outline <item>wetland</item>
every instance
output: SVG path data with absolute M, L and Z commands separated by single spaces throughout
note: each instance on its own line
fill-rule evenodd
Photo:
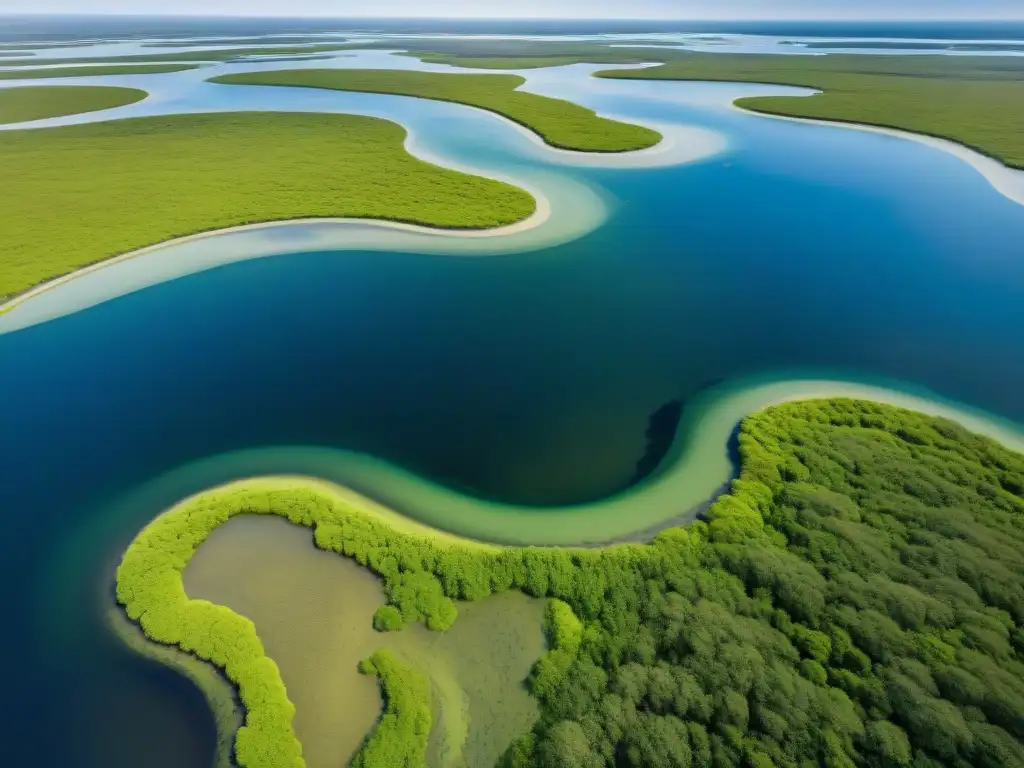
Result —
M 816 103 L 780 86 L 593 78 L 591 74 L 626 59 L 612 48 L 604 65 L 531 57 L 519 89 L 666 135 L 719 138 L 683 162 L 679 154 L 572 161 L 497 117 L 454 104 L 376 93 L 205 82 L 215 74 L 260 80 L 290 64 L 237 61 L 243 50 L 201 57 L 210 67 L 99 67 L 82 87 L 133 87 L 153 95 L 108 115 L 56 112 L 32 129 L 0 133 L 0 150 L 21 164 L 7 203 L 20 225 L 5 231 L 2 293 L 13 294 L 85 264 L 198 230 L 304 216 L 390 218 L 438 228 L 514 225 L 547 200 L 550 214 L 530 230 L 476 238 L 323 222 L 276 226 L 170 246 L 63 283 L 0 314 L 0 431 L 18 438 L 3 467 L 7 509 L 4 600 L 26 632 L 5 638 L 6 651 L 24 661 L 10 681 L 13 758 L 45 765 L 206 767 L 217 744 L 202 697 L 189 680 L 123 646 L 107 626 L 114 569 L 131 541 L 158 513 L 209 487 L 260 475 L 313 475 L 347 485 L 394 510 L 389 521 L 513 544 L 598 544 L 654 536 L 668 524 L 691 522 L 738 472 L 738 423 L 745 415 L 790 399 L 842 396 L 884 400 L 942 416 L 1019 448 L 1023 415 L 1024 209 L 957 156 L 892 136 L 768 120 L 731 108 L 737 97 Z M 800 480 L 849 498 L 866 511 L 859 520 L 846 501 L 770 482 L 772 504 L 759 507 L 770 542 L 749 517 L 691 528 L 692 553 L 668 536 L 639 560 L 671 550 L 674 565 L 655 571 L 690 608 L 653 598 L 643 634 L 640 609 L 629 602 L 606 614 L 573 586 L 504 591 L 458 606 L 458 619 L 442 634 L 411 621 L 398 633 L 374 633 L 373 616 L 390 595 L 376 572 L 313 546 L 309 530 L 267 518 L 241 517 L 211 533 L 184 573 L 185 590 L 251 618 L 296 707 L 294 725 L 309 766 L 341 764 L 357 751 L 381 713 L 381 682 L 358 674 L 357 662 L 384 647 L 427 676 L 432 694 L 429 766 L 488 765 L 512 743 L 535 764 L 556 747 L 580 742 L 573 722 L 604 724 L 588 742 L 650 761 L 679 740 L 647 685 L 665 664 L 685 670 L 705 690 L 735 691 L 792 718 L 788 700 L 768 702 L 717 668 L 695 629 L 714 631 L 727 659 L 749 646 L 802 672 L 783 681 L 813 698 L 824 674 L 855 706 L 811 708 L 807 732 L 832 730 L 842 751 L 902 742 L 870 716 L 863 739 L 854 724 L 883 677 L 910 701 L 929 703 L 886 653 L 866 640 L 874 615 L 855 619 L 784 601 L 791 585 L 887 616 L 891 603 L 879 590 L 835 594 L 810 574 L 829 568 L 798 542 L 843 528 L 908 554 L 924 536 L 977 564 L 919 504 L 967 504 L 979 548 L 1013 573 L 1020 563 L 986 537 L 1018 535 L 1003 514 L 1021 497 L 1016 460 L 945 425 L 844 403 L 815 412 L 788 405 L 749 434 Z M 1007 659 L 1020 609 L 1011 579 L 971 597 L 959 586 L 956 616 L 941 626 L 893 612 L 895 648 L 932 636 L 974 661 L 967 675 L 991 673 L 973 653 Z M 904 541 L 844 472 L 801 452 L 784 437 L 804 433 L 822 456 L 869 447 L 889 457 L 907 482 L 896 518 L 918 531 Z M 968 703 L 988 719 L 945 723 L 957 741 L 939 744 L 901 720 L 916 748 L 945 759 L 997 760 L 1015 699 Z M 523 686 L 543 654 L 543 596 L 564 598 L 590 631 L 589 662 Z M 763 723 L 751 724 L 743 758 L 694 697 L 686 739 L 693 755 L 712 742 L 729 759 L 807 757 L 811 741 L 777 739 Z M 450 58 L 426 62 L 373 49 L 330 59 L 332 68 L 452 71 Z M 873 671 L 855 653 L 827 658 L 800 628 L 816 623 L 853 636 Z M 951 488 L 924 472 L 937 455 L 955 468 L 970 460 L 984 483 Z M 922 569 L 913 579 L 891 562 L 887 574 L 933 596 L 948 575 Z M 778 558 L 771 619 L 754 584 L 766 572 L 757 551 Z M 680 611 L 688 612 L 692 658 L 666 656 Z M 600 690 L 638 704 L 620 712 L 633 741 L 617 735 Z M 144 61 L 125 48 L 83 60 Z M 43 178 L 30 172 L 52 151 L 62 157 Z M 107 161 L 116 150 L 135 158 L 115 174 Z M 605 678 L 598 656 L 631 670 Z M 353 156 L 347 130 L 374 151 Z M 1000 133 L 991 153 L 1016 158 Z M 67 169 L 84 160 L 90 172 L 69 180 Z M 628 582 L 634 571 L 600 560 Z

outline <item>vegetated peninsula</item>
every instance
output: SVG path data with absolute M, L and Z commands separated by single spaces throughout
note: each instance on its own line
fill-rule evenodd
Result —
M 697 768 L 792 766 L 1024 766 L 1024 457 L 948 421 L 870 402 L 836 399 L 783 404 L 745 418 L 739 434 L 741 471 L 731 490 L 710 507 L 703 522 L 664 531 L 649 545 L 621 545 L 597 550 L 489 547 L 403 532 L 324 485 L 295 478 L 244 481 L 188 499 L 147 526 L 127 550 L 117 574 L 117 598 L 152 640 L 181 647 L 216 664 L 238 685 L 247 720 L 236 736 L 236 756 L 243 768 L 297 768 L 305 764 L 291 725 L 293 711 L 277 667 L 267 658 L 251 622 L 226 608 L 186 597 L 180 573 L 211 531 L 239 514 L 274 514 L 313 529 L 316 546 L 354 559 L 383 578 L 389 605 L 380 609 L 378 627 L 394 630 L 415 620 L 441 631 L 458 619 L 454 600 L 478 600 L 510 588 L 550 599 L 546 619 L 550 650 L 537 662 L 528 683 L 542 713 L 530 734 L 508 747 L 503 766 L 693 766 Z M 388 704 L 384 719 L 354 763 L 364 768 L 391 768 L 393 757 L 421 766 L 429 708 L 421 675 L 387 657 L 376 657 L 363 668 L 380 676 Z
M 788 116 L 849 122 L 894 128 L 949 139 L 978 150 L 1016 168 L 1024 168 L 1024 80 L 1024 60 L 1019 57 L 986 57 L 855 55 L 802 56 L 693 53 L 653 68 L 599 72 L 598 76 L 614 78 L 757 82 L 801 86 L 817 89 L 824 93 L 807 97 L 779 96 L 740 99 L 736 104 L 755 111 Z
M 537 133 L 550 145 L 563 149 L 592 152 L 624 152 L 652 147 L 662 139 L 658 132 L 644 127 L 599 117 L 594 111 L 565 100 L 551 98 L 517 90 L 526 80 L 516 75 L 445 73 L 391 70 L 314 69 L 243 73 L 219 76 L 211 79 L 214 83 L 303 87 L 400 95 L 452 102 L 485 109 L 510 119 Z
M 751 110 L 781 115 L 858 123 L 900 129 L 956 141 L 991 156 L 1012 167 L 1024 167 L 1024 58 L 1015 56 L 877 55 L 838 54 L 825 56 L 696 52 L 659 46 L 617 47 L 595 43 L 551 43 L 542 41 L 428 40 L 413 38 L 387 41 L 424 61 L 467 67 L 508 69 L 565 65 L 575 63 L 658 64 L 650 67 L 601 71 L 596 76 L 619 79 L 690 80 L 761 83 L 799 86 L 821 90 L 823 94 L 805 97 L 762 97 L 742 99 L 737 104 Z
M 197 68 L 199 65 L 183 64 L 170 64 L 166 65 L 142 65 L 134 66 L 130 65 L 51 67 L 9 70 L 0 70 L 0 79 L 40 79 L 82 77 L 113 75 L 158 74 L 179 72 Z
M 533 213 L 537 204 L 529 193 L 506 183 L 451 170 L 416 159 L 405 150 L 406 129 L 390 121 L 362 116 L 295 113 L 247 113 L 242 112 L 151 117 L 6 133 L 0 143 L 0 165 L 5 169 L 0 204 L 6 214 L 0 237 L 0 296 L 12 296 L 42 282 L 104 259 L 177 237 L 251 223 L 313 217 L 349 217 L 385 219 L 446 228 L 489 228 L 518 222 Z M 60 91 L 90 90 L 68 86 Z
M 147 91 L 129 88 L 102 86 L 26 86 L 0 89 L 0 124 L 8 124 L 46 119 L 115 108 L 137 102 L 147 97 Z M 4 186 L 9 183 L 7 175 L 17 170 L 5 168 Z

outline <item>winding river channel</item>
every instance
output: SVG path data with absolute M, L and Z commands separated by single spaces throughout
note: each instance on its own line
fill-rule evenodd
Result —
M 522 72 L 531 91 L 571 99 L 607 115 L 655 126 L 668 137 L 659 150 L 616 157 L 557 152 L 503 118 L 462 106 L 400 97 L 205 83 L 215 73 L 316 66 L 449 69 L 375 50 L 314 62 L 220 64 L 172 74 L 76 78 L 75 82 L 134 86 L 152 92 L 148 99 L 117 110 L 11 126 L 7 130 L 135 116 L 209 111 L 272 110 L 357 113 L 395 120 L 410 129 L 409 150 L 424 159 L 519 184 L 539 198 L 539 213 L 528 225 L 481 237 L 350 221 L 283 223 L 194 238 L 142 251 L 26 296 L 0 315 L 0 431 L 9 446 L 0 465 L 5 511 L 0 522 L 9 671 L 3 717 L 21 733 L 4 764 L 172 768 L 208 766 L 214 736 L 199 693 L 175 673 L 135 657 L 110 635 L 104 618 L 117 558 L 136 532 L 162 509 L 205 487 L 257 474 L 308 474 L 346 485 L 422 522 L 466 537 L 519 544 L 593 544 L 644 537 L 663 526 L 691 520 L 736 471 L 729 442 L 741 417 L 771 403 L 802 397 L 845 395 L 881 399 L 949 417 L 1024 450 L 1024 217 L 1020 175 L 988 166 L 949 148 L 882 133 L 767 119 L 731 107 L 738 96 L 798 92 L 774 86 L 598 80 L 585 65 Z M 654 473 L 633 484 L 647 450 L 651 416 L 668 403 L 683 404 L 675 439 Z

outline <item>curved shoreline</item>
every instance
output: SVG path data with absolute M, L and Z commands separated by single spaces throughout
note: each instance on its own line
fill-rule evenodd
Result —
M 229 675 L 241 692 L 241 701 L 249 701 L 254 684 L 270 690 L 252 701 L 270 701 L 268 712 L 242 708 L 246 723 L 234 736 L 239 762 L 252 768 L 275 765 L 286 758 L 289 765 L 305 765 L 291 723 L 292 706 L 276 666 L 267 656 L 251 622 L 223 607 L 189 599 L 181 584 L 181 572 L 211 531 L 238 515 L 265 514 L 285 517 L 290 523 L 312 528 L 317 547 L 353 558 L 387 580 L 398 575 L 400 567 L 377 557 L 394 541 L 398 558 L 408 546 L 437 554 L 448 550 L 498 559 L 506 553 L 527 563 L 531 550 L 477 542 L 430 528 L 346 488 L 315 478 L 281 475 L 241 479 L 183 499 L 151 522 L 133 539 L 118 570 L 118 599 L 132 619 L 137 620 L 155 643 L 179 647 L 222 668 L 237 670 Z M 748 389 L 763 405 L 831 396 L 852 397 L 870 392 L 893 404 L 940 415 L 955 414 L 971 430 L 994 435 L 1019 450 L 1024 449 L 1024 429 L 986 417 L 970 409 L 957 410 L 947 403 L 924 400 L 913 394 L 848 382 L 806 379 L 801 382 L 787 381 Z M 745 513 L 743 491 L 734 485 L 728 501 L 715 507 L 714 524 Z M 681 533 L 656 540 L 653 547 L 691 541 L 689 534 Z M 224 712 L 217 712 L 219 742 L 229 737 Z M 205 646 L 191 639 L 191 631 L 210 630 L 212 638 Z M 223 642 L 237 632 L 239 651 L 223 650 Z M 258 660 L 260 678 L 241 671 Z M 677 446 L 675 470 L 689 445 Z M 728 388 L 716 387 L 710 391 L 728 399 Z M 207 698 L 212 705 L 226 703 L 222 697 Z M 691 441 L 698 436 L 699 428 L 689 435 Z M 706 439 L 698 445 L 706 450 Z
M 454 104 L 495 115 L 527 131 L 546 146 L 554 150 L 579 155 L 625 155 L 642 152 L 658 147 L 666 137 L 662 134 L 654 144 L 633 149 L 577 149 L 550 141 L 538 130 L 494 108 L 459 100 L 437 96 L 428 96 L 412 93 L 404 93 L 381 90 L 371 90 L 336 88 L 321 85 L 264 83 L 245 83 L 225 82 L 217 77 L 231 77 L 231 75 L 208 78 L 206 82 L 215 84 L 239 86 L 302 88 L 333 91 L 344 93 L 366 93 L 404 98 L 410 98 Z M 635 128 L 646 128 L 659 132 L 644 125 L 624 119 L 611 118 L 591 110 L 596 118 L 610 120 Z M 521 89 L 527 83 L 525 77 L 522 82 L 512 90 L 533 95 L 530 91 Z M 393 72 L 423 72 L 429 74 L 430 70 L 393 70 Z M 349 72 L 368 72 L 376 70 L 352 69 L 338 70 Z M 560 100 L 585 109 L 591 109 L 570 100 Z M 301 72 L 304 70 L 294 70 L 288 69 L 280 72 Z M 266 72 L 267 76 L 276 72 Z M 469 73 L 449 73 L 453 74 L 471 74 Z M 248 73 L 237 73 L 242 76 Z
M 911 131 L 894 127 L 859 122 L 851 120 L 810 118 L 763 111 L 743 106 L 737 102 L 754 97 L 741 97 L 732 102 L 731 107 L 746 114 L 784 121 L 828 127 L 843 128 L 908 140 L 945 152 L 968 164 L 987 180 L 994 190 L 1018 205 L 1024 205 L 1024 169 L 1009 166 L 980 149 L 952 139 L 932 134 Z M 824 92 L 808 89 L 807 98 Z
M 54 278 L 13 297 L 0 305 L 0 315 L 10 311 L 26 301 L 78 278 L 101 269 L 161 250 L 197 242 L 220 236 L 277 228 L 318 224 L 345 225 L 366 225 L 403 232 L 441 236 L 473 238 L 506 236 L 530 230 L 547 222 L 551 215 L 551 202 L 541 193 L 531 190 L 526 190 L 535 198 L 535 212 L 526 218 L 508 225 L 486 229 L 433 227 L 407 222 L 382 219 L 366 219 L 350 217 L 329 217 L 270 220 L 200 232 L 167 240 L 121 254 L 109 257 L 59 277 Z
M 189 476 L 225 478 L 220 485 L 251 477 L 278 476 L 311 478 L 335 491 L 342 487 L 349 501 L 371 510 L 375 516 L 401 532 L 485 545 L 560 546 L 599 546 L 653 535 L 664 528 L 690 523 L 735 478 L 736 466 L 728 448 L 737 426 L 745 417 L 770 406 L 795 400 L 847 398 L 877 402 L 955 420 L 974 432 L 993 438 L 1011 449 L 1024 452 L 1024 425 L 902 383 L 779 374 L 736 379 L 704 390 L 688 400 L 668 454 L 656 470 L 643 482 L 599 501 L 572 506 L 534 507 L 497 502 L 467 495 L 374 456 L 338 449 L 315 447 L 272 447 L 243 450 L 205 459 L 180 469 L 178 485 L 187 486 Z
M 534 144 L 543 148 L 560 164 L 580 167 L 625 170 L 665 167 L 690 163 L 714 157 L 727 149 L 729 145 L 728 139 L 718 132 L 697 126 L 675 125 L 646 120 L 643 125 L 661 133 L 662 139 L 658 144 L 643 149 L 624 152 L 587 152 L 563 149 L 547 143 L 539 135 L 520 124 L 497 113 L 489 113 L 507 123 Z M 608 113 L 599 113 L 599 116 L 623 121 L 627 118 Z
M 234 736 L 243 722 L 244 714 L 237 690 L 214 666 L 174 646 L 157 643 L 148 639 L 139 625 L 130 620 L 120 605 L 112 603 L 106 612 L 108 629 L 122 644 L 141 657 L 169 668 L 188 679 L 202 694 L 213 718 L 216 735 L 212 764 L 212 768 L 237 768 L 232 757 Z

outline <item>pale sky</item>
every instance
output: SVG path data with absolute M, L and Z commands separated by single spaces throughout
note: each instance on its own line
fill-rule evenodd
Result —
M 1024 0 L 371 0 L 185 0 L 4 0 L 0 0 L 0 13 L 89 13 L 248 16 L 404 17 L 591 18 L 648 18 L 725 20 L 732 19 L 944 19 L 1024 19 Z

